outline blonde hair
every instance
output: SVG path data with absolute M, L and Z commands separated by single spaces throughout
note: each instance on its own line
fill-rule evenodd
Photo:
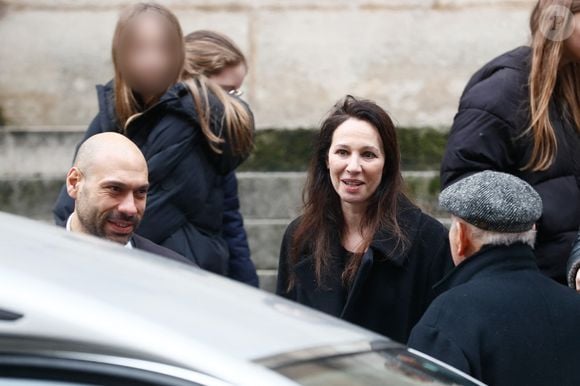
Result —
M 226 68 L 242 64 L 247 67 L 246 59 L 244 55 L 235 43 L 228 37 L 218 32 L 206 30 L 200 30 L 190 33 L 185 37 L 186 57 L 190 68 L 208 77 L 219 73 Z
M 574 62 L 561 67 L 561 62 L 563 57 L 566 28 L 573 22 L 572 15 L 580 12 L 580 0 L 539 0 L 532 14 L 530 21 L 532 36 L 532 52 L 531 69 L 529 77 L 530 125 L 523 135 L 531 134 L 533 141 L 531 157 L 527 164 L 523 167 L 524 170 L 541 171 L 550 167 L 554 161 L 558 149 L 555 130 L 550 119 L 549 108 L 550 102 L 554 96 L 558 102 L 563 102 L 566 115 L 568 119 L 572 120 L 580 131 L 580 72 L 580 66 Z M 554 36 L 547 36 L 545 32 L 551 29 L 556 16 L 562 18 L 561 28 L 556 31 Z
M 208 79 L 208 77 L 217 74 L 228 67 L 246 63 L 245 57 L 236 45 L 229 38 L 216 32 L 210 31 L 198 31 L 188 35 L 185 39 L 185 48 L 186 52 L 185 63 L 182 75 L 182 80 L 189 88 L 198 110 L 202 131 L 206 137 L 213 151 L 221 153 L 220 147 L 224 141 L 221 137 L 213 133 L 210 126 L 210 105 L 208 101 L 208 91 L 215 95 L 224 107 L 224 116 L 222 122 L 225 126 L 232 153 L 238 155 L 247 155 L 252 150 L 254 122 L 251 114 L 241 101 L 227 94 L 219 85 Z
M 159 4 L 151 2 L 144 2 L 129 6 L 123 10 L 120 16 L 115 29 L 112 46 L 112 57 L 115 71 L 114 88 L 115 110 L 120 127 L 123 131 L 130 121 L 141 113 L 142 108 L 137 101 L 132 89 L 128 85 L 122 72 L 122 61 L 121 59 L 123 50 L 121 46 L 122 37 L 128 24 L 135 18 L 147 12 L 153 12 L 161 16 L 167 20 L 174 30 L 174 37 L 177 49 L 175 53 L 175 64 L 173 80 L 167 85 L 167 89 L 177 82 L 182 71 L 185 54 L 183 42 L 183 34 L 177 17 L 167 8 Z M 166 90 L 164 90 L 160 95 L 154 96 L 153 100 L 144 101 L 146 105 L 153 103 L 159 99 Z

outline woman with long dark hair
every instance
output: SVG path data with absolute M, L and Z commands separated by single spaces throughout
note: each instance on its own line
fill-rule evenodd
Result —
M 539 0 L 534 9 L 530 21 L 532 37 L 531 46 L 520 47 L 496 58 L 475 73 L 467 85 L 461 98 L 458 112 L 454 120 L 441 169 L 442 189 L 462 178 L 482 170 L 493 170 L 512 174 L 526 181 L 538 191 L 543 201 L 543 214 L 537 225 L 537 240 L 535 250 L 538 264 L 543 273 L 565 285 L 567 276 L 572 278 L 577 274 L 566 271 L 566 266 L 580 223 L 580 79 L 580 0 Z
M 112 47 L 115 79 L 107 85 L 98 87 L 99 112 L 87 131 L 85 139 L 99 132 L 116 131 L 126 135 L 141 149 L 148 163 L 150 188 L 146 210 L 137 233 L 188 258 L 203 268 L 227 276 L 229 254 L 227 244 L 222 235 L 222 220 L 224 208 L 224 176 L 231 172 L 248 156 L 253 144 L 253 117 L 246 105 L 201 74 L 188 70 L 185 60 L 184 38 L 178 21 L 174 14 L 164 6 L 154 3 L 138 3 L 128 7 L 122 12 L 115 30 Z M 72 211 L 72 202 L 63 190 L 54 210 L 57 223 L 63 224 Z
M 400 156 L 395 128 L 388 114 L 374 102 L 348 97 L 337 104 L 323 123 L 317 139 L 304 192 L 303 214 L 288 227 L 281 246 L 277 291 L 280 295 L 375 331 L 404 343 L 434 296 L 432 288 L 452 266 L 446 228 L 413 205 L 403 192 L 403 181 L 400 169 Z

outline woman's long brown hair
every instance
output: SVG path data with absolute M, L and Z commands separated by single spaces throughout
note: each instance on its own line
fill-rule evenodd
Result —
M 573 23 L 572 14 L 580 13 L 580 0 L 539 0 L 532 14 L 530 21 L 532 36 L 532 57 L 529 84 L 530 112 L 531 116 L 530 125 L 523 135 L 531 134 L 533 142 L 531 157 L 527 164 L 522 168 L 526 170 L 537 171 L 545 170 L 551 166 L 558 150 L 555 130 L 550 118 L 550 103 L 554 100 L 561 103 L 568 119 L 575 124 L 580 133 L 580 65 L 576 63 L 571 63 L 561 66 L 564 50 L 564 44 L 566 27 Z M 553 36 L 547 37 L 545 32 L 553 28 L 555 18 L 561 18 L 556 31 Z M 568 9 L 572 12 L 562 12 Z
M 402 178 L 400 170 L 400 155 L 395 127 L 388 114 L 374 102 L 358 99 L 348 96 L 338 102 L 322 124 L 315 146 L 315 152 L 311 160 L 303 196 L 304 205 L 301 219 L 292 236 L 288 262 L 291 268 L 300 260 L 302 254 L 306 252 L 313 256 L 314 260 L 315 275 L 320 286 L 324 286 L 324 278 L 329 269 L 333 241 L 342 239 L 345 231 L 345 227 L 340 199 L 331 182 L 327 162 L 334 132 L 343 123 L 351 118 L 364 121 L 376 128 L 382 141 L 385 160 L 381 181 L 377 189 L 369 200 L 364 221 L 361 225 L 361 234 L 368 235 L 363 244 L 368 247 L 379 230 L 387 232 L 404 249 L 407 243 L 407 237 L 399 224 L 397 216 L 399 199 L 402 195 Z M 343 283 L 350 285 L 360 265 L 363 253 L 354 254 L 347 264 L 342 274 Z M 296 278 L 292 273 L 293 269 L 289 269 L 290 274 L 288 286 L 288 291 L 294 287 Z
M 114 100 L 116 113 L 120 131 L 124 131 L 130 119 L 143 112 L 143 108 L 154 104 L 163 94 L 168 89 L 178 81 L 182 70 L 185 56 L 182 31 L 177 17 L 166 7 L 156 3 L 150 2 L 143 2 L 134 4 L 125 8 L 122 12 L 117 23 L 113 38 L 112 49 L 112 58 L 115 72 L 114 85 Z M 137 17 L 147 12 L 153 12 L 165 18 L 169 23 L 173 30 L 172 38 L 175 50 L 172 54 L 175 63 L 168 77 L 170 80 L 167 85 L 166 89 L 161 91 L 160 94 L 155 96 L 150 100 L 139 103 L 133 91 L 127 82 L 122 70 L 123 68 L 123 56 L 124 48 L 122 44 L 123 36 L 128 25 Z
M 252 149 L 254 124 L 252 116 L 246 107 L 237 99 L 229 95 L 218 85 L 208 79 L 208 77 L 217 74 L 228 67 L 242 64 L 247 67 L 246 60 L 240 49 L 226 36 L 216 32 L 202 30 L 187 35 L 185 39 L 186 58 L 182 76 L 183 80 L 188 86 L 198 109 L 202 130 L 214 152 L 220 153 L 223 139 L 213 133 L 210 128 L 210 106 L 208 102 L 208 90 L 215 95 L 224 107 L 224 118 L 222 123 L 226 128 L 230 147 L 233 153 L 239 155 L 247 155 Z

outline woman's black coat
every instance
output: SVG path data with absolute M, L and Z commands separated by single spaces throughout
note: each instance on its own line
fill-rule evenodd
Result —
M 338 280 L 325 282 L 324 289 L 319 287 L 315 278 L 313 257 L 308 251 L 304 252 L 299 262 L 293 268 L 289 264 L 289 254 L 291 239 L 300 219 L 295 220 L 287 229 L 281 247 L 277 288 L 277 294 L 300 303 L 333 315 L 386 336 L 405 344 L 412 328 L 419 320 L 432 300 L 432 287 L 452 268 L 452 264 L 446 228 L 436 220 L 423 213 L 418 208 L 407 202 L 401 209 L 398 218 L 408 237 L 409 247 L 404 253 L 396 246 L 392 237 L 386 232 L 379 232 L 365 254 L 347 297 L 346 305 L 336 309 L 336 291 L 342 291 L 342 283 Z M 292 290 L 287 291 L 290 268 L 296 274 L 296 283 Z M 333 249 L 340 248 L 340 240 L 336 240 Z
M 580 189 L 577 182 L 580 178 L 580 134 L 572 120 L 552 101 L 550 115 L 556 132 L 558 151 L 553 165 L 544 171 L 534 172 L 521 170 L 531 157 L 532 143 L 530 137 L 520 137 L 530 122 L 528 88 L 531 48 L 520 47 L 497 58 L 486 65 L 471 78 L 461 98 L 458 112 L 454 120 L 441 168 L 441 183 L 443 188 L 464 177 L 482 170 L 495 170 L 512 174 L 526 181 L 537 190 L 543 200 L 543 214 L 537 225 L 538 233 L 536 255 L 540 269 L 547 275 L 562 283 L 566 283 L 566 264 L 580 224 Z
M 156 104 L 134 119 L 128 126 L 125 133 L 142 151 L 148 164 L 150 187 L 145 215 L 136 233 L 145 237 L 188 258 L 204 269 L 224 275 L 228 273 L 229 257 L 228 245 L 222 236 L 222 221 L 224 209 L 224 177 L 231 172 L 243 161 L 242 157 L 233 156 L 228 146 L 222 146 L 223 154 L 218 154 L 211 150 L 200 127 L 197 113 L 187 86 L 180 83 L 172 87 Z M 84 139 L 104 131 L 119 131 L 114 109 L 112 85 L 98 87 L 99 99 L 99 113 L 88 129 Z M 211 129 L 228 143 L 226 132 L 222 130 L 223 107 L 214 95 L 210 94 L 209 101 L 211 108 Z M 73 209 L 73 203 L 63 188 L 53 211 L 58 224 L 66 221 Z

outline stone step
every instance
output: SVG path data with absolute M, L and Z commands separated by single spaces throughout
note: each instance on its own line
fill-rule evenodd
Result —
M 248 218 L 269 219 L 295 218 L 300 210 L 302 200 L 302 195 L 306 174 L 302 172 L 242 172 L 237 174 L 239 186 L 240 203 L 243 215 Z M 439 175 L 438 171 L 410 171 L 403 173 L 407 193 L 419 206 L 429 213 L 438 214 L 437 198 L 440 190 Z
M 274 293 L 276 289 L 277 277 L 277 269 L 258 269 L 257 273 L 260 281 L 260 288 L 267 291 Z
M 240 201 L 253 258 L 259 271 L 264 288 L 271 290 L 274 286 L 280 245 L 286 226 L 300 213 L 302 192 L 305 180 L 305 171 L 268 171 L 268 167 L 278 170 L 300 170 L 304 168 L 312 131 L 278 133 L 267 131 L 257 132 L 257 151 L 238 175 Z M 0 211 L 5 211 L 48 222 L 52 222 L 52 207 L 64 180 L 64 175 L 70 165 L 74 148 L 82 137 L 82 130 L 77 127 L 61 128 L 47 127 L 25 128 L 0 128 Z M 439 190 L 439 180 L 437 171 L 420 169 L 431 164 L 436 169 L 437 149 L 427 159 L 422 152 L 414 165 L 418 167 L 417 171 L 404 172 L 407 191 L 410 197 L 427 212 L 437 216 L 443 215 L 437 211 L 437 197 Z M 443 137 L 435 131 L 403 131 L 403 147 L 407 150 L 407 159 L 415 159 L 409 152 L 414 149 L 415 143 L 442 142 Z M 293 152 L 279 153 L 287 148 L 286 143 L 292 143 Z M 259 167 L 262 171 L 248 171 L 248 167 Z M 302 149 L 299 155 L 294 154 L 296 149 Z M 279 161 L 288 156 L 288 161 Z
M 300 211 L 302 191 L 304 186 L 305 174 L 301 172 L 238 172 L 240 202 L 242 214 L 248 219 L 291 219 L 296 217 Z M 17 213 L 30 217 L 42 219 L 50 219 L 50 211 L 53 203 L 64 181 L 64 173 L 62 177 L 30 177 L 8 176 L 0 177 L 0 210 Z M 438 173 L 433 171 L 404 172 L 407 191 L 410 197 L 427 212 L 437 215 L 437 197 L 439 190 Z

